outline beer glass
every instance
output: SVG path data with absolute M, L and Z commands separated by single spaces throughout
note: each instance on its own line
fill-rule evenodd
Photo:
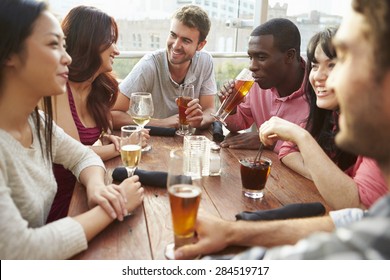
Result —
M 194 99 L 194 86 L 191 84 L 183 84 L 181 85 L 180 86 L 180 95 L 177 100 L 177 103 L 179 111 L 179 130 L 176 131 L 176 134 L 182 136 L 191 134 L 190 129 L 189 123 L 186 119 L 187 115 L 185 113 L 188 107 L 188 103 Z
M 121 156 L 122 161 L 127 170 L 129 177 L 132 176 L 141 159 L 141 154 L 142 136 L 140 127 L 133 125 L 121 126 L 120 150 Z
M 231 112 L 243 99 L 247 94 L 252 86 L 254 82 L 254 78 L 252 76 L 252 72 L 245 68 L 236 76 L 234 83 L 234 87 L 229 95 L 223 101 L 219 109 L 215 114 L 211 114 L 215 119 L 219 121 L 226 126 L 225 119 Z
M 130 106 L 128 111 L 132 118 L 134 123 L 136 123 L 142 130 L 145 125 L 149 122 L 154 113 L 154 107 L 151 93 L 145 92 L 136 92 L 131 94 L 130 99 Z M 149 144 L 143 148 L 142 147 L 142 151 L 150 151 L 152 147 Z
M 188 152 L 180 149 L 170 151 L 170 157 L 167 181 L 167 186 L 170 204 L 174 237 L 174 243 L 166 246 L 165 255 L 168 259 L 174 259 L 174 250 L 184 245 L 194 243 L 195 226 L 198 210 L 201 198 L 201 182 L 202 178 L 201 171 L 202 170 L 201 157 L 200 152 L 198 157 L 193 156 L 189 157 Z
M 240 169 L 243 192 L 245 196 L 250 198 L 259 199 L 263 198 L 264 194 L 264 189 L 271 170 L 272 161 L 268 158 L 263 156 L 255 162 L 255 158 L 247 158 L 240 160 Z

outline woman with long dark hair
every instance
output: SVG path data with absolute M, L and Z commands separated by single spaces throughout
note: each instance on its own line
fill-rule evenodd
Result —
M 88 6 L 79 6 L 72 9 L 62 21 L 62 28 L 66 39 L 67 51 L 72 58 L 72 62 L 69 66 L 69 80 L 67 84 L 67 94 L 56 97 L 54 104 L 54 120 L 64 131 L 75 139 L 88 146 L 104 160 L 112 158 L 120 155 L 119 146 L 119 137 L 112 135 L 112 124 L 110 111 L 116 100 L 119 90 L 117 81 L 112 72 L 112 67 L 114 59 L 119 53 L 116 43 L 118 38 L 118 28 L 114 19 L 97 8 Z M 67 215 L 76 179 L 70 171 L 59 165 L 54 165 L 54 173 L 59 187 L 49 215 L 47 222 L 54 221 Z
M 68 69 L 71 59 L 65 49 L 65 40 L 63 32 L 56 18 L 48 12 L 44 3 L 30 0 L 0 0 L 0 30 L 2 38 L 0 42 L 0 221 L 0 259 L 64 259 L 69 258 L 87 248 L 87 242 L 117 218 L 121 221 L 128 211 L 132 211 L 142 202 L 143 192 L 137 177 L 129 178 L 119 186 L 113 185 L 106 186 L 104 182 L 104 166 L 101 160 L 95 153 L 66 134 L 52 120 L 51 97 L 65 94 L 68 77 Z M 49 224 L 45 224 L 57 187 L 52 168 L 52 162 L 64 165 L 72 171 L 86 188 L 90 200 L 91 210 L 75 217 L 67 217 Z M 38 110 L 38 104 L 42 99 L 46 114 Z
M 279 152 L 279 157 L 284 164 L 304 176 L 314 181 L 319 191 L 329 205 L 335 209 L 354 207 L 367 208 L 388 191 L 383 177 L 375 161 L 362 157 L 357 157 L 341 150 L 335 145 L 335 135 L 339 130 L 338 121 L 339 115 L 338 102 L 334 93 L 326 88 L 326 81 L 336 62 L 336 53 L 332 44 L 332 39 L 336 31 L 335 27 L 327 29 L 314 35 L 308 45 L 307 52 L 309 80 L 307 94 L 307 98 L 310 105 L 310 113 L 305 128 L 276 117 L 272 118 L 260 127 L 260 137 L 262 142 L 269 145 L 278 139 L 286 140 Z

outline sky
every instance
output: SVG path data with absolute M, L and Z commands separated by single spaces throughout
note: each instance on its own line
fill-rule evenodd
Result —
M 104 11 L 118 19 L 119 18 L 130 18 L 134 19 L 137 17 L 147 15 L 151 18 L 161 16 L 161 13 L 154 15 L 157 11 L 159 6 L 167 2 L 163 0 L 50 0 L 54 13 L 57 10 L 63 10 L 67 11 L 71 8 L 78 5 L 92 5 L 98 7 Z M 287 14 L 290 16 L 299 14 L 314 10 L 318 10 L 330 14 L 343 16 L 350 6 L 351 0 L 269 0 L 269 5 L 274 6 L 278 1 L 282 6 L 283 2 L 288 4 L 288 9 Z M 145 4 L 149 7 L 145 9 Z M 169 17 L 170 14 L 166 15 Z

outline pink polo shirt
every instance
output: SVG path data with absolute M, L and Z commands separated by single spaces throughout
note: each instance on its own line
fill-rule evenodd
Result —
M 354 165 L 344 172 L 353 179 L 357 186 L 359 195 L 360 202 L 366 207 L 368 208 L 379 198 L 386 194 L 389 190 L 384 177 L 383 177 L 382 173 L 375 160 L 359 155 Z M 295 144 L 295 143 L 286 141 L 281 148 L 279 154 L 279 159 L 281 159 L 287 155 L 293 152 L 300 152 Z
M 379 198 L 386 194 L 389 190 L 384 177 L 382 173 L 375 160 L 366 157 L 358 156 L 357 160 L 354 166 L 346 172 L 354 180 L 357 185 L 360 199 L 361 203 L 368 208 Z
M 258 129 L 262 124 L 273 116 L 277 116 L 294 123 L 298 124 L 306 123 L 309 113 L 309 106 L 305 97 L 305 92 L 307 79 L 305 78 L 300 88 L 287 97 L 280 97 L 275 87 L 267 90 L 261 89 L 257 83 L 254 84 L 246 97 L 246 101 L 237 106 L 237 113 L 226 118 L 227 128 L 233 132 L 249 128 L 254 122 Z M 274 149 L 277 154 L 283 141 L 278 141 Z

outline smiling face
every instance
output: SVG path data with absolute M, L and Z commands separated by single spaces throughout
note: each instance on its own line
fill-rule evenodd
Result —
M 334 91 L 329 91 L 326 87 L 326 81 L 330 73 L 333 69 L 335 65 L 335 59 L 330 59 L 325 53 L 319 43 L 315 49 L 314 56 L 314 60 L 311 64 L 311 70 L 309 74 L 309 80 L 315 92 L 316 96 L 316 103 L 319 108 L 330 110 L 335 110 L 338 106 L 338 102 L 335 95 Z
M 189 63 L 197 51 L 200 51 L 206 43 L 207 41 L 199 42 L 199 38 L 200 32 L 195 28 L 191 28 L 185 25 L 181 22 L 176 19 L 172 19 L 170 29 L 170 33 L 167 39 L 167 49 L 168 59 L 169 63 L 173 65 L 184 64 Z
M 56 18 L 50 12 L 44 11 L 35 22 L 31 35 L 26 40 L 24 44 L 24 49 L 18 54 L 13 54 L 9 62 L 15 69 L 15 73 L 20 84 L 22 85 L 39 98 L 45 96 L 49 96 L 61 94 L 66 91 L 66 83 L 68 79 L 68 66 L 71 62 L 70 56 L 66 53 L 65 46 L 65 39 L 61 28 Z
M 274 35 L 261 35 L 259 36 L 251 36 L 249 41 L 248 48 L 248 54 L 250 61 L 250 66 L 249 68 L 253 73 L 255 80 L 259 85 L 263 89 L 268 89 L 273 87 L 277 87 L 284 82 L 285 73 L 286 73 L 285 53 L 281 51 L 274 46 Z
M 101 53 L 101 59 L 102 63 L 98 72 L 98 74 L 107 72 L 111 72 L 113 69 L 112 65 L 114 64 L 114 59 L 118 54 L 119 56 L 119 51 L 117 47 L 115 42 L 114 42 L 106 49 Z
M 386 162 L 389 164 L 390 146 L 390 71 L 385 74 L 385 78 L 381 81 L 377 81 L 375 75 L 374 50 L 372 45 L 369 41 L 371 31 L 367 23 L 362 15 L 352 11 L 347 17 L 345 17 L 334 40 L 334 44 L 337 52 L 338 60 L 336 65 L 328 79 L 328 88 L 334 91 L 338 99 L 341 113 L 339 120 L 340 130 L 336 137 L 336 143 L 345 150 L 375 158 L 379 163 Z

